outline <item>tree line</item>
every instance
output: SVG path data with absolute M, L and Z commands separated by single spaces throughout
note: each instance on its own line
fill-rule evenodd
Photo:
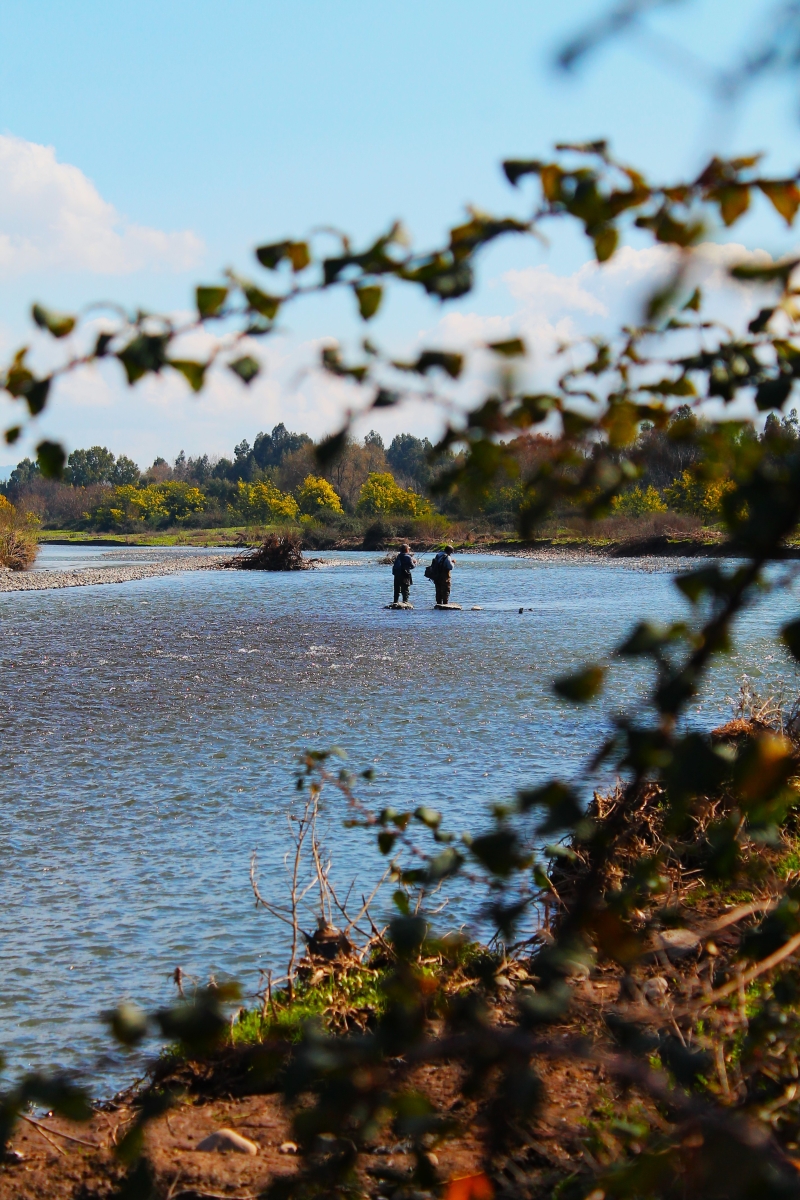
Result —
M 452 519 L 483 517 L 495 528 L 511 527 L 526 515 L 525 477 L 553 457 L 558 441 L 548 435 L 524 433 L 503 443 L 507 452 L 502 470 L 478 488 L 452 478 L 462 467 L 465 455 L 435 448 L 429 440 L 405 432 L 395 436 L 388 447 L 373 429 L 360 442 L 350 437 L 327 466 L 320 466 L 313 438 L 278 423 L 269 433 L 259 432 L 252 445 L 244 438 L 229 457 L 187 456 L 182 450 L 171 464 L 160 456 L 144 471 L 127 455 L 115 456 L 106 446 L 72 450 L 60 481 L 44 477 L 37 462 L 27 458 L 18 463 L 0 493 L 22 510 L 34 513 L 44 525 L 102 529 L 182 525 L 212 527 L 234 523 L 263 524 L 316 520 L 334 524 L 360 517 L 390 516 L 414 519 L 438 515 Z M 784 417 L 771 412 L 760 435 L 750 422 L 729 422 L 721 450 L 717 439 L 711 470 L 704 440 L 705 421 L 687 404 L 674 409 L 666 426 L 642 421 L 634 446 L 639 472 L 635 481 L 612 497 L 607 506 L 609 518 L 642 518 L 661 513 L 681 514 L 708 528 L 720 523 L 725 496 L 733 491 L 737 464 L 748 455 L 748 446 L 799 440 L 800 430 L 796 409 Z M 587 446 L 584 457 L 609 456 L 608 446 Z M 577 516 L 566 501 L 561 507 L 560 519 L 568 523 Z

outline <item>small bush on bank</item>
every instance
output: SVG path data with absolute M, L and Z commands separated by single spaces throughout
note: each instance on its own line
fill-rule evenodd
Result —
M 613 498 L 611 505 L 612 512 L 620 515 L 636 517 L 658 512 L 667 512 L 667 506 L 656 488 L 652 486 L 642 489 L 639 485 Z
M 38 554 L 38 543 L 36 532 L 39 520 L 31 513 L 21 514 L 17 508 L 8 501 L 6 497 L 0 495 L 0 566 L 16 571 L 23 571 L 32 568 Z

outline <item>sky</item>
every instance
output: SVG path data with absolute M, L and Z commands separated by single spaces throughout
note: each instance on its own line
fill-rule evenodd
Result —
M 557 49 L 609 7 L 604 0 L 401 0 L 291 0 L 240 0 L 233 6 L 202 0 L 119 0 L 115 3 L 4 0 L 0 17 L 0 362 L 22 344 L 39 345 L 28 315 L 33 300 L 70 312 L 99 298 L 172 314 L 189 311 L 196 282 L 214 282 L 228 265 L 255 275 L 253 246 L 327 225 L 347 229 L 360 244 L 401 217 L 421 247 L 440 239 L 469 203 L 494 212 L 524 213 L 532 192 L 511 190 L 498 169 L 501 158 L 545 156 L 556 141 L 609 137 L 615 153 L 662 180 L 695 174 L 709 156 L 765 150 L 770 172 L 794 170 L 800 157 L 800 90 L 795 80 L 772 80 L 737 105 L 716 103 L 703 81 L 710 69 L 730 63 L 765 35 L 767 0 L 683 0 L 651 15 L 641 31 L 623 34 L 566 77 L 553 67 Z M 0 472 L 14 464 L 43 435 L 73 447 L 100 443 L 147 466 L 157 454 L 230 454 L 235 443 L 279 422 L 318 436 L 337 427 L 348 390 L 313 368 L 320 344 L 333 338 L 351 346 L 361 334 L 350 297 L 330 295 L 291 309 L 266 353 L 266 372 L 249 388 L 220 372 L 199 399 L 172 372 L 127 389 L 117 363 L 77 374 L 59 385 L 29 441 L 0 449 Z M 490 333 L 525 333 L 533 349 L 532 378 L 548 377 L 550 349 L 559 337 L 591 332 L 632 316 L 645 281 L 665 265 L 643 242 L 605 272 L 591 266 L 591 248 L 579 234 L 563 231 L 547 246 L 516 240 L 499 244 L 482 258 L 476 293 L 448 307 L 401 291 L 391 295 L 370 329 L 376 341 L 400 355 L 423 345 L 475 346 Z M 782 254 L 795 238 L 762 204 L 735 231 L 743 247 Z M 379 426 L 386 438 L 401 429 L 434 436 L 440 418 L 420 405 L 387 415 Z M 720 286 L 722 277 L 711 254 L 707 268 Z

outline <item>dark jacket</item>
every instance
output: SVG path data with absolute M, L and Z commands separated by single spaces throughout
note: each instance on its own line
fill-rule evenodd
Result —
M 436 555 L 433 561 L 432 566 L 434 575 L 438 576 L 442 576 L 451 574 L 454 567 L 454 564 L 450 557 L 444 551 L 440 551 Z
M 392 570 L 394 576 L 411 575 L 412 570 L 415 565 L 414 559 L 408 553 L 400 552 L 395 559 Z

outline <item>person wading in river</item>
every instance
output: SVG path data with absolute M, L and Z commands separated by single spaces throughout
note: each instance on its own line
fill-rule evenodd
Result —
M 394 580 L 394 604 L 398 603 L 401 593 L 403 603 L 409 603 L 409 589 L 413 582 L 412 569 L 417 565 L 416 559 L 411 556 L 409 544 L 404 544 L 394 561 L 392 569 Z
M 453 546 L 447 545 L 444 550 L 437 553 L 426 573 L 435 582 L 436 594 L 436 604 L 449 604 L 451 584 L 451 574 L 456 562 L 450 557 L 454 554 Z

